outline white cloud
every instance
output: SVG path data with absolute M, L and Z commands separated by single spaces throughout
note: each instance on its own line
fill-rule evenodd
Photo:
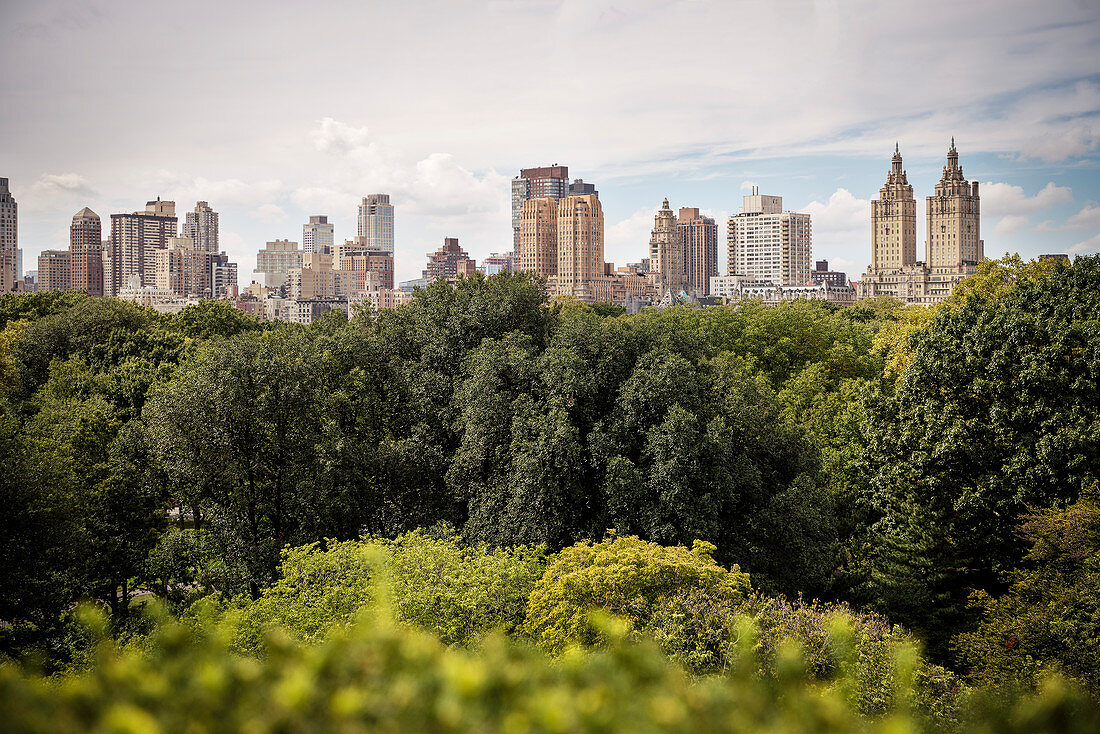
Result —
M 1063 229 L 1074 230 L 1078 230 L 1091 229 L 1100 227 L 1100 205 L 1094 202 L 1088 202 L 1080 211 L 1070 217 L 1066 222 Z
M 253 212 L 254 217 L 261 220 L 273 221 L 282 221 L 287 218 L 287 214 L 283 208 L 275 204 L 267 203 L 256 208 Z
M 32 191 L 38 196 L 53 196 L 59 194 L 80 194 L 90 196 L 96 194 L 87 179 L 77 173 L 64 173 L 60 174 L 43 174 L 32 186 Z
M 649 256 L 649 242 L 656 212 L 661 207 L 659 203 L 651 207 L 639 209 L 625 219 L 605 228 L 605 260 L 614 263 L 618 266 L 624 265 L 628 262 L 637 262 Z
M 753 188 L 758 186 L 759 184 L 755 181 L 746 180 L 741 183 L 740 188 L 741 191 L 751 191 Z
M 1093 133 L 1091 126 L 1085 123 L 1075 123 L 1066 125 L 1031 139 L 1024 143 L 1022 154 L 1027 157 L 1036 158 L 1047 161 L 1063 161 L 1068 158 L 1086 155 L 1096 149 L 1100 136 Z
M 244 180 L 237 178 L 213 179 L 202 176 L 192 176 L 179 171 L 163 169 L 140 175 L 131 182 L 130 188 L 149 192 L 148 196 L 159 196 L 166 200 L 175 200 L 177 213 L 189 210 L 196 201 L 207 201 L 216 212 L 226 206 L 260 206 L 284 193 L 284 185 L 277 179 Z
M 1051 182 L 1033 196 L 1028 196 L 1022 187 L 1006 183 L 996 182 L 986 182 L 981 185 L 982 214 L 987 217 L 1022 216 L 1043 211 L 1057 205 L 1073 201 L 1072 191 L 1070 187 L 1058 186 Z
M 326 116 L 319 123 L 318 127 L 311 133 L 311 137 L 317 150 L 324 152 L 343 153 L 359 152 L 370 145 L 368 127 L 355 127 Z
M 1070 247 L 1068 253 L 1074 255 L 1087 255 L 1100 253 L 1100 233 L 1087 240 Z
M 1013 233 L 1022 229 L 1028 225 L 1029 221 L 1026 216 L 1014 215 L 1008 215 L 1001 218 L 994 228 L 994 233 L 1000 235 L 1004 235 Z
M 842 266 L 851 278 L 861 268 L 856 266 L 856 262 L 865 262 L 869 250 L 870 212 L 870 200 L 856 198 L 847 188 L 838 188 L 829 198 L 827 202 L 814 201 L 798 210 L 811 214 L 813 238 L 813 258 L 818 259 L 829 259 L 832 269 L 839 270 Z

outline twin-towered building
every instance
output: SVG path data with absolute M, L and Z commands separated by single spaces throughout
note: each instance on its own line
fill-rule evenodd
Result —
M 859 298 L 890 296 L 911 304 L 931 305 L 944 301 L 959 281 L 976 272 L 977 265 L 984 257 L 984 245 L 980 231 L 980 202 L 978 182 L 968 182 L 964 177 L 953 138 L 940 181 L 935 186 L 934 195 L 926 197 L 926 239 L 922 261 L 917 259 L 916 204 L 913 186 L 909 184 L 898 145 L 891 161 L 891 169 L 877 199 L 871 202 L 872 262 L 857 284 Z

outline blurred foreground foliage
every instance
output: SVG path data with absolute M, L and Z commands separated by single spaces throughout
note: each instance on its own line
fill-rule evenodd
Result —
M 930 718 L 914 707 L 914 649 L 903 645 L 888 662 L 897 687 L 889 705 L 879 716 L 862 716 L 850 702 L 862 682 L 849 673 L 857 666 L 850 628 L 838 621 L 830 625 L 828 653 L 836 673 L 824 681 L 806 683 L 804 660 L 795 645 L 782 646 L 772 676 L 757 675 L 754 626 L 741 625 L 732 668 L 723 676 L 693 679 L 649 642 L 636 643 L 618 634 L 622 626 L 596 617 L 606 643 L 595 650 L 569 648 L 557 659 L 496 633 L 483 638 L 476 649 L 448 646 L 430 633 L 394 624 L 384 605 L 361 612 L 357 623 L 314 645 L 295 641 L 277 627 L 266 634 L 260 657 L 234 654 L 232 625 L 200 618 L 189 624 L 162 619 L 141 648 L 121 649 L 108 638 L 98 644 L 92 669 L 52 680 L 0 665 L 0 714 L 9 732 L 296 732 L 776 732 L 911 732 L 926 731 L 1064 733 L 1097 731 L 1100 713 L 1088 699 L 1057 677 L 1045 678 L 1037 694 L 966 697 L 954 721 Z M 104 616 L 90 609 L 83 613 L 87 623 L 105 633 Z

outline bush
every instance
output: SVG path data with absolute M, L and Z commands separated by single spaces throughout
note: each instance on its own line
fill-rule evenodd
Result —
M 729 571 L 715 563 L 712 556 L 716 546 L 697 540 L 691 549 L 683 547 L 666 547 L 643 541 L 633 536 L 618 538 L 613 535 L 598 544 L 585 541 L 565 549 L 554 558 L 531 594 L 524 629 L 545 649 L 558 653 L 571 643 L 594 645 L 601 643 L 602 633 L 591 624 L 591 612 L 601 610 L 623 619 L 630 630 L 643 631 L 670 598 L 680 593 L 696 591 L 711 595 L 718 602 L 739 600 L 749 588 L 748 577 L 735 566 Z
M 298 640 L 316 644 L 337 628 L 349 625 L 380 589 L 388 595 L 396 620 L 430 631 L 449 644 L 468 644 L 494 628 L 511 633 L 523 621 L 527 598 L 546 564 L 543 549 L 522 546 L 506 549 L 493 549 L 483 545 L 463 546 L 451 531 L 436 539 L 418 531 L 390 540 L 378 539 L 329 543 L 325 550 L 316 543 L 284 550 L 279 580 L 254 601 L 239 601 L 238 647 L 246 652 L 259 652 L 265 633 L 280 626 Z

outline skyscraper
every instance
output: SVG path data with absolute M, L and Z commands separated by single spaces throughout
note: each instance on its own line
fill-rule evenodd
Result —
M 727 268 L 728 275 L 743 275 L 755 280 L 779 286 L 810 285 L 812 228 L 810 214 L 783 211 L 781 196 L 760 195 L 755 188 L 751 195 L 744 196 L 741 212 L 729 218 L 727 232 L 728 261 Z
M 303 235 L 302 250 L 303 254 L 335 254 L 334 247 L 334 226 L 328 222 L 328 217 L 320 215 L 311 215 L 307 224 L 303 225 Z
M 877 200 L 872 200 L 872 268 L 877 271 L 912 266 L 916 264 L 916 204 L 912 186 L 908 182 L 897 143 L 891 162 L 891 170 Z
M 85 291 L 91 296 L 104 296 L 104 279 L 101 218 L 87 206 L 74 215 L 70 228 L 69 271 L 70 283 L 68 287 L 72 290 Z
M 522 223 L 523 203 L 529 200 L 540 198 L 560 199 L 570 194 L 570 183 L 568 177 L 568 167 L 555 164 L 551 166 L 527 169 L 521 169 L 519 175 L 512 180 L 512 219 L 514 251 L 518 252 L 520 243 L 520 232 Z M 592 187 L 592 193 L 595 193 L 594 185 L 586 184 Z M 583 189 L 584 185 L 578 178 L 578 182 Z
M 176 237 L 178 221 L 175 215 L 175 202 L 162 200 L 158 199 L 147 203 L 146 210 L 127 214 L 111 214 L 111 243 L 109 255 L 109 266 L 105 267 L 104 278 L 104 295 L 117 295 L 120 290 L 128 285 L 132 276 L 137 275 L 143 286 L 152 285 L 155 280 L 155 252 L 167 248 L 169 238 Z
M 984 258 L 984 244 L 980 236 L 980 202 L 977 183 L 964 179 L 953 137 L 942 175 L 933 195 L 926 198 L 927 236 L 924 262 L 916 261 L 916 206 L 912 187 L 908 184 L 897 144 L 886 184 L 880 191 L 880 198 L 871 202 L 871 264 L 856 284 L 859 298 L 894 297 L 906 303 L 932 305 L 942 302 L 962 279 L 976 272 L 978 262 Z
M 717 226 L 713 218 L 701 216 L 699 208 L 680 207 L 676 227 L 683 248 L 687 290 L 692 296 L 710 295 L 710 278 L 718 274 L 718 261 Z
M 672 290 L 677 293 L 686 286 L 683 249 L 676 226 L 676 216 L 670 207 L 668 199 L 664 198 L 660 209 L 656 212 L 649 245 L 650 273 L 654 275 L 657 287 L 661 292 Z
M 238 271 L 237 264 L 229 261 L 225 252 L 211 255 L 211 279 L 212 299 L 222 299 L 235 296 L 238 285 Z
M 521 225 L 520 242 L 518 249 L 519 270 L 533 272 L 541 276 L 552 276 L 558 273 L 558 201 L 547 196 L 527 200 L 522 203 L 520 221 Z
M 660 209 L 656 212 L 649 245 L 649 255 L 651 280 L 661 293 L 671 290 L 674 294 L 678 294 L 687 287 L 687 278 L 684 247 L 681 236 L 682 232 L 678 229 L 676 216 L 669 206 L 669 200 L 665 198 Z
M 218 213 L 213 211 L 205 201 L 198 201 L 193 212 L 187 212 L 181 236 L 189 238 L 194 242 L 194 249 L 207 252 L 219 253 L 219 230 Z
M 211 260 L 218 255 L 199 248 L 190 237 L 172 237 L 168 239 L 167 247 L 154 251 L 155 267 L 155 287 L 169 290 L 177 296 L 188 298 L 210 298 L 212 293 L 211 277 L 212 273 Z
M 9 191 L 8 178 L 0 178 L 0 294 L 11 292 L 20 276 L 17 272 L 18 230 L 18 209 L 16 201 Z
M 569 294 L 579 295 L 590 292 L 589 284 L 604 275 L 604 220 L 600 201 L 594 193 L 580 196 L 569 196 L 558 200 L 557 213 L 558 247 L 557 294 Z
M 358 210 L 358 235 L 369 248 L 382 251 L 391 255 L 394 253 L 394 209 L 388 194 L 371 194 L 363 198 Z
M 984 256 L 984 243 L 980 237 L 980 203 L 977 180 L 970 184 L 964 177 L 958 161 L 958 155 L 953 137 L 941 179 L 936 186 L 934 196 L 927 197 L 927 225 L 926 264 L 931 268 L 961 268 L 965 265 L 976 265 Z
M 286 285 L 289 271 L 302 268 L 303 258 L 303 253 L 299 248 L 298 243 L 284 239 L 266 242 L 264 249 L 257 252 L 255 271 L 263 273 L 263 285 L 268 288 L 281 288 Z

